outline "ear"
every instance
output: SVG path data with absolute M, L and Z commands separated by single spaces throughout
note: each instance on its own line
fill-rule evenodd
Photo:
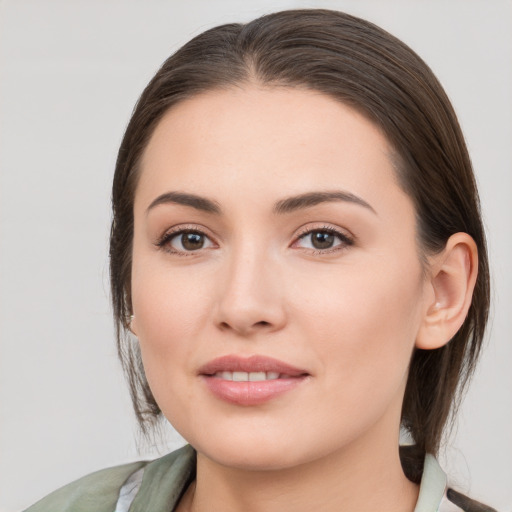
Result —
M 423 318 L 416 341 L 416 348 L 428 350 L 439 348 L 448 343 L 462 326 L 470 306 L 478 270 L 478 253 L 476 245 L 471 236 L 466 233 L 456 233 L 450 237 L 443 251 L 430 258 L 430 276 L 427 283 L 428 289 L 426 295 L 427 296 Z

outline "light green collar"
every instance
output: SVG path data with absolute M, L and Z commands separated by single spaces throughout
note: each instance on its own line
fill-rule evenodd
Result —
M 440 506 L 443 500 L 447 486 L 447 476 L 441 468 L 433 455 L 427 454 L 425 458 L 423 472 L 418 499 L 414 512 L 436 512 L 440 510 Z

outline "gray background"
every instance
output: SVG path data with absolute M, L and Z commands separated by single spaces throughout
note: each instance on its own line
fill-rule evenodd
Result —
M 156 444 L 137 451 L 137 432 L 127 392 L 115 354 L 108 293 L 108 244 L 110 186 L 117 148 L 133 106 L 144 85 L 168 55 L 195 34 L 211 26 L 230 21 L 246 21 L 262 13 L 293 7 L 330 7 L 368 18 L 403 39 L 428 62 L 445 86 L 461 119 L 478 177 L 489 238 L 494 285 L 493 321 L 488 346 L 443 461 L 455 484 L 501 510 L 512 511 L 512 345 L 509 338 L 512 331 L 512 151 L 512 1 L 491 0 L 230 1 L 84 0 L 0 0 L 0 335 L 0 512 L 19 510 L 55 488 L 90 471 L 142 457 L 152 457 L 166 448 Z M 169 430 L 168 447 L 176 446 L 181 440 Z

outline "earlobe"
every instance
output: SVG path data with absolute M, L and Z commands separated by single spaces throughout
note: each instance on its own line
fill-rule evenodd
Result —
M 129 318 L 129 322 L 128 326 L 130 331 L 133 335 L 137 336 L 136 331 L 135 321 L 135 317 L 134 315 L 130 315 Z
M 478 269 L 478 254 L 476 245 L 471 236 L 466 233 L 456 233 L 450 237 L 444 250 L 431 259 L 431 274 L 429 279 L 430 293 L 425 305 L 423 320 L 416 341 L 416 348 L 428 350 L 439 348 L 448 343 L 461 327 L 467 315 L 471 302 Z

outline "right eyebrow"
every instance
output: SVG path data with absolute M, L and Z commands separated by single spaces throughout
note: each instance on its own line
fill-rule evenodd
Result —
M 154 199 L 148 207 L 145 214 L 148 214 L 150 210 L 161 204 L 168 204 L 170 203 L 188 206 L 203 212 L 212 213 L 217 215 L 221 215 L 221 208 L 217 202 L 207 198 L 193 194 L 173 191 L 162 194 L 155 199 Z

